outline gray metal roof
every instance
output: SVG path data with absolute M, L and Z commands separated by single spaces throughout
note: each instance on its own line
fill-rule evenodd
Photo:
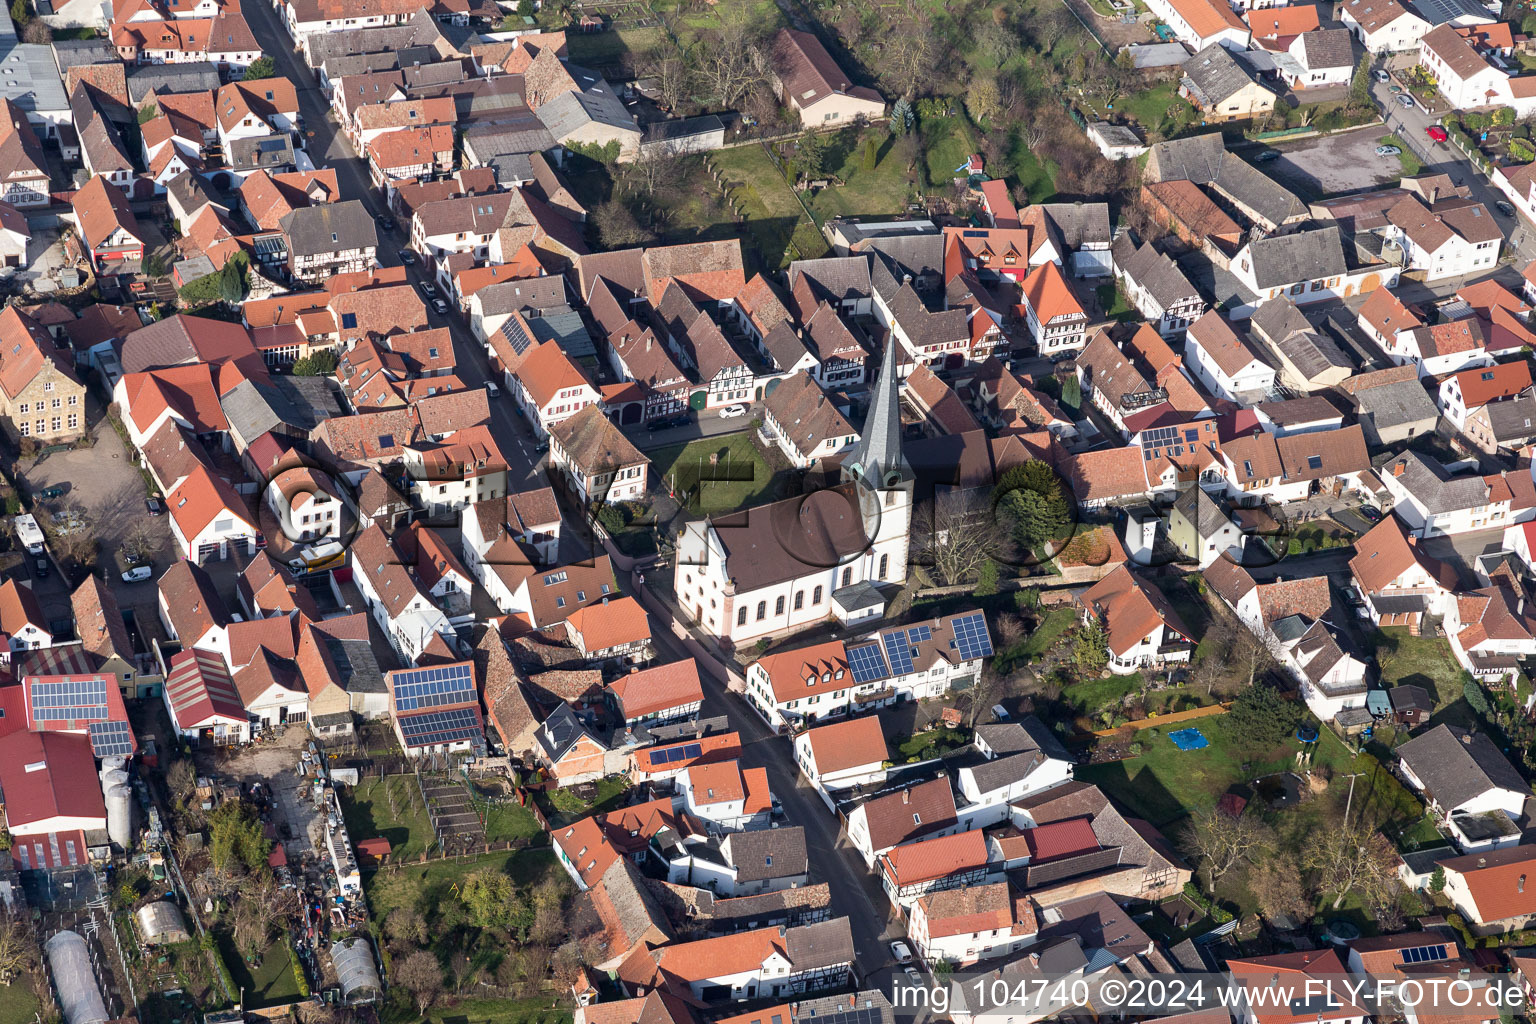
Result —
M 23 113 L 58 116 L 69 110 L 70 106 L 51 48 L 45 44 L 16 43 L 13 37 L 0 39 L 0 96 L 14 102 Z
M 710 114 L 697 117 L 685 118 L 656 122 L 646 126 L 643 133 L 645 142 L 654 142 L 688 138 L 724 131 L 724 124 L 717 115 Z
M 192 62 L 188 63 L 142 65 L 128 70 L 127 79 L 129 95 L 134 104 L 139 104 L 150 91 L 176 93 L 201 92 L 218 89 L 222 83 L 217 67 L 212 62 Z
M 572 135 L 588 124 L 595 122 L 618 129 L 632 131 L 639 135 L 639 128 L 622 103 L 612 92 L 573 92 L 568 92 L 541 106 L 536 113 L 555 139 L 562 140 Z
M 242 171 L 262 169 L 271 170 L 281 170 L 295 165 L 295 152 L 291 136 L 286 133 L 271 136 L 231 140 L 228 154 L 231 168 Z
M 1197 53 L 1183 64 L 1184 84 L 1196 93 L 1202 107 L 1215 106 L 1247 86 L 1257 82 L 1245 66 L 1238 62 L 1226 46 L 1218 43 L 1209 46 Z
M 1404 5 L 1416 12 L 1433 26 L 1436 26 L 1462 19 L 1471 24 L 1490 24 L 1498 20 L 1483 5 L 1473 0 L 1405 0 Z
M 568 306 L 546 309 L 542 315 L 529 317 L 528 322 L 536 341 L 540 343 L 551 340 L 556 341 L 563 352 L 574 359 L 595 355 L 595 344 L 580 315 Z
M 1297 282 L 1341 276 L 1348 270 L 1337 225 L 1328 226 L 1255 240 L 1249 247 L 1256 285 L 1265 289 L 1290 285 Z
M 1378 431 L 1403 424 L 1434 420 L 1439 415 L 1435 404 L 1418 380 L 1396 382 L 1369 388 L 1354 395 L 1360 416 L 1369 415 Z
M 1130 52 L 1135 69 L 1141 70 L 1175 66 L 1183 63 L 1189 56 L 1189 50 L 1181 43 L 1172 42 L 1168 43 L 1146 44 L 1125 47 L 1122 52 Z

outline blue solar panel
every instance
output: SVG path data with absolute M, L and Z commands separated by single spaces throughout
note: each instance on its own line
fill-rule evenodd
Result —
M 932 635 L 930 627 L 926 625 L 913 627 L 907 631 L 910 642 L 914 645 L 930 640 Z
M 397 711 L 409 711 L 473 701 L 476 697 L 471 666 L 466 663 L 401 672 L 394 676 L 395 704 Z
M 407 746 L 426 746 L 474 739 L 480 732 L 478 717 L 473 708 L 462 708 L 404 716 L 398 719 L 401 734 Z
M 978 612 L 955 618 L 952 624 L 955 639 L 951 643 L 959 652 L 963 660 L 992 656 L 994 651 L 986 625 L 984 613 Z
M 1432 962 L 1446 959 L 1446 945 L 1436 945 L 1407 948 L 1402 953 L 1404 963 Z
M 694 743 L 685 745 L 682 749 L 682 755 L 684 759 L 701 757 L 702 751 L 701 744 Z
M 848 650 L 850 666 L 855 681 L 860 683 L 867 682 L 882 678 L 889 674 L 878 645 L 871 644 Z
M 65 721 L 102 720 L 108 718 L 106 682 L 103 678 L 55 681 L 33 681 L 29 687 L 33 718 L 38 722 Z
M 899 632 L 888 634 L 883 637 L 884 646 L 891 669 L 892 675 L 898 676 L 910 673 L 913 669 L 913 662 L 911 656 L 911 650 L 905 632 Z
M 89 724 L 88 731 L 94 753 L 97 758 L 112 756 L 131 756 L 135 748 L 127 722 L 108 721 Z

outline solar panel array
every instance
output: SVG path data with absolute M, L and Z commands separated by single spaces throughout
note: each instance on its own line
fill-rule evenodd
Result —
M 398 711 L 410 711 L 475 701 L 476 693 L 470 664 L 457 664 L 447 666 L 419 669 L 399 673 L 394 676 L 395 705 Z
M 864 646 L 848 649 L 848 654 L 851 671 L 856 682 L 863 683 L 883 678 L 889 674 L 878 644 L 869 644 Z
M 30 684 L 30 696 L 33 721 L 79 721 L 91 719 L 103 720 L 108 718 L 106 680 L 98 677 L 74 680 L 52 681 L 35 681 Z
M 1433 945 L 1409 948 L 1402 951 L 1403 963 L 1416 963 L 1438 961 L 1447 959 L 1447 947 L 1443 944 Z
M 111 756 L 131 756 L 134 751 L 133 740 L 127 722 L 109 721 L 89 724 L 88 731 L 95 756 L 99 758 Z
M 662 764 L 676 762 L 700 757 L 702 753 L 702 744 L 694 743 L 677 747 L 655 750 L 652 755 L 652 764 Z
M 908 630 L 908 635 L 910 642 L 914 645 L 930 640 L 932 635 L 931 628 L 926 625 L 914 626 Z
M 909 644 L 905 631 L 899 631 L 895 633 L 884 635 L 883 640 L 885 649 L 893 675 L 898 676 L 910 673 L 914 668 Z
M 952 626 L 955 638 L 952 642 L 964 660 L 992 656 L 994 651 L 986 626 L 984 613 L 977 612 L 958 617 L 953 621 Z
M 407 746 L 426 746 L 475 739 L 480 733 L 478 717 L 474 710 L 469 708 L 460 708 L 398 717 L 400 731 Z

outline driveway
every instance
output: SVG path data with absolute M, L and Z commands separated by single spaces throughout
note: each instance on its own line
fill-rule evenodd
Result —
M 1324 136 L 1277 147 L 1283 156 L 1260 167 L 1273 177 L 1309 195 L 1327 195 L 1358 191 L 1398 180 L 1403 172 L 1397 156 L 1378 157 L 1374 152 L 1386 131 L 1378 124 L 1349 132 Z

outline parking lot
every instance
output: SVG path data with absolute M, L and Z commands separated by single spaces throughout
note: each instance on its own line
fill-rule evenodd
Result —
M 1378 156 L 1375 152 L 1387 130 L 1378 124 L 1349 132 L 1319 137 L 1275 147 L 1282 153 L 1280 158 L 1259 165 L 1264 171 L 1283 183 L 1298 189 L 1304 194 L 1318 197 L 1360 190 L 1398 180 L 1402 174 L 1402 166 L 1397 156 Z

